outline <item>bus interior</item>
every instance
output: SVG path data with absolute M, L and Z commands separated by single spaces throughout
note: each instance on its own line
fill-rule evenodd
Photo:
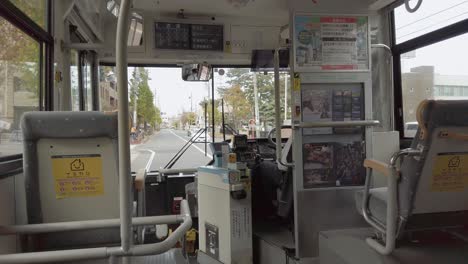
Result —
M 468 263 L 468 81 L 468 0 L 35 0 L 1 0 L 0 5 L 0 193 L 0 264 L 53 263 L 96 264 L 100 263 L 251 264 L 406 264 L 418 262 L 427 264 Z

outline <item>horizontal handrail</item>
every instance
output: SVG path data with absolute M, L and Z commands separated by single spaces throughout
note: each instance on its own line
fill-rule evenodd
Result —
M 1 156 L 0 158 L 0 162 L 2 162 L 21 159 L 23 158 L 23 155 L 21 154 L 13 154 L 15 155 L 11 155 Z
M 344 127 L 361 126 L 365 126 L 369 127 L 378 126 L 380 125 L 380 121 L 376 120 L 357 120 L 355 121 L 331 121 L 309 122 L 304 122 L 300 124 L 294 125 L 295 130 L 296 129 L 301 128 L 312 128 L 331 127 Z
M 120 226 L 120 218 L 114 219 L 91 220 L 83 221 L 78 221 L 37 224 L 23 225 L 7 226 L 0 226 L 0 236 L 5 235 L 16 235 L 35 234 L 60 232 L 86 230 L 110 228 L 116 228 Z M 180 216 L 174 215 L 169 215 L 166 216 L 136 217 L 132 219 L 132 226 L 158 225 L 159 224 L 175 224 L 180 223 L 184 220 Z
M 143 245 L 132 246 L 128 251 L 123 251 L 122 247 L 106 247 L 83 249 L 63 250 L 26 253 L 21 253 L 0 255 L 0 264 L 25 264 L 61 262 L 75 261 L 95 259 L 102 259 L 112 257 L 137 256 L 150 255 L 154 255 L 162 253 L 173 247 L 185 234 L 192 227 L 192 221 L 187 201 L 183 200 L 181 203 L 181 214 L 176 216 L 178 219 L 182 219 L 182 224 L 170 235 L 163 241 L 158 243 Z
M 180 175 L 181 173 L 184 175 L 192 175 L 196 173 L 197 172 L 197 168 L 184 168 L 180 169 L 162 169 L 150 171 L 147 172 L 147 176 L 151 176 L 164 175 L 168 176 L 171 175 Z M 132 177 L 136 177 L 137 173 L 138 172 L 132 172 Z
M 185 174 L 189 174 L 196 173 L 197 172 L 197 168 L 185 168 L 183 169 L 161 169 L 157 172 L 160 174 L 170 175 L 173 174 L 178 174 L 182 173 Z
M 20 158 L 11 160 L 5 161 L 0 162 L 0 179 L 1 179 L 16 175 L 22 172 L 23 170 L 23 161 L 21 157 Z

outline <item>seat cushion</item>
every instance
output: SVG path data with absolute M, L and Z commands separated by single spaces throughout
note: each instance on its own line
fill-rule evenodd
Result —
M 378 188 L 370 189 L 369 193 L 370 197 L 369 202 L 369 211 L 377 220 L 383 224 L 387 223 L 386 222 L 387 195 L 387 187 Z M 364 197 L 363 195 L 363 191 L 357 191 L 355 197 L 356 207 L 359 213 L 362 214 L 362 205 Z

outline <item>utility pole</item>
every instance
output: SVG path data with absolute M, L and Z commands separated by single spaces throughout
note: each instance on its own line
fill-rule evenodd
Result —
M 193 112 L 193 95 L 191 91 L 191 94 L 189 98 L 190 98 L 190 104 L 191 108 L 190 106 L 190 112 Z
M 254 96 L 255 110 L 255 120 L 256 126 L 258 126 L 260 122 L 259 121 L 259 111 L 258 98 L 257 81 L 257 74 L 255 71 L 253 74 Z

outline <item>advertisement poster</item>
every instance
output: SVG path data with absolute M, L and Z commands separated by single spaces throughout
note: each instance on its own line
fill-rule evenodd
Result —
M 315 144 L 305 144 L 303 149 L 304 161 L 304 188 L 310 188 L 318 186 L 327 186 L 333 179 L 333 145 L 328 143 L 317 143 Z
M 350 87 L 342 89 L 336 87 L 333 91 L 332 102 L 332 121 L 347 121 L 360 120 L 364 119 L 363 102 L 363 92 L 361 87 Z M 333 133 L 356 133 L 361 131 L 361 127 L 352 127 L 348 128 L 335 128 Z
M 295 66 L 296 70 L 309 71 L 335 71 L 369 70 L 369 64 L 368 27 L 368 18 L 364 16 L 360 17 L 333 16 L 296 15 L 294 20 Z
M 352 143 L 343 144 L 341 143 L 335 143 L 334 149 L 335 151 L 335 162 L 334 173 L 336 180 L 336 186 L 357 186 L 364 185 L 365 181 L 366 171 L 363 165 L 365 157 L 365 153 L 364 144 L 361 142 L 354 142 Z
M 304 144 L 303 149 L 304 160 L 303 177 L 303 185 L 305 189 L 348 186 L 362 186 L 365 182 L 366 171 L 363 165 L 365 154 L 365 150 L 363 142 L 342 143 L 334 142 L 332 143 L 318 143 Z
M 302 92 L 302 104 L 303 114 L 302 112 L 303 122 L 307 123 L 312 122 L 339 121 L 364 120 L 364 93 L 361 85 L 349 84 L 314 84 L 312 85 L 304 85 Z M 304 135 L 314 135 L 340 133 L 357 133 L 361 131 L 361 127 L 339 128 L 334 129 L 325 127 L 326 128 L 308 128 L 303 131 Z
M 332 121 L 332 91 L 326 87 L 321 88 L 307 89 L 303 89 L 302 96 L 303 122 L 317 122 Z M 311 134 L 329 134 L 333 133 L 332 128 L 309 128 L 304 130 L 304 134 L 310 135 Z

